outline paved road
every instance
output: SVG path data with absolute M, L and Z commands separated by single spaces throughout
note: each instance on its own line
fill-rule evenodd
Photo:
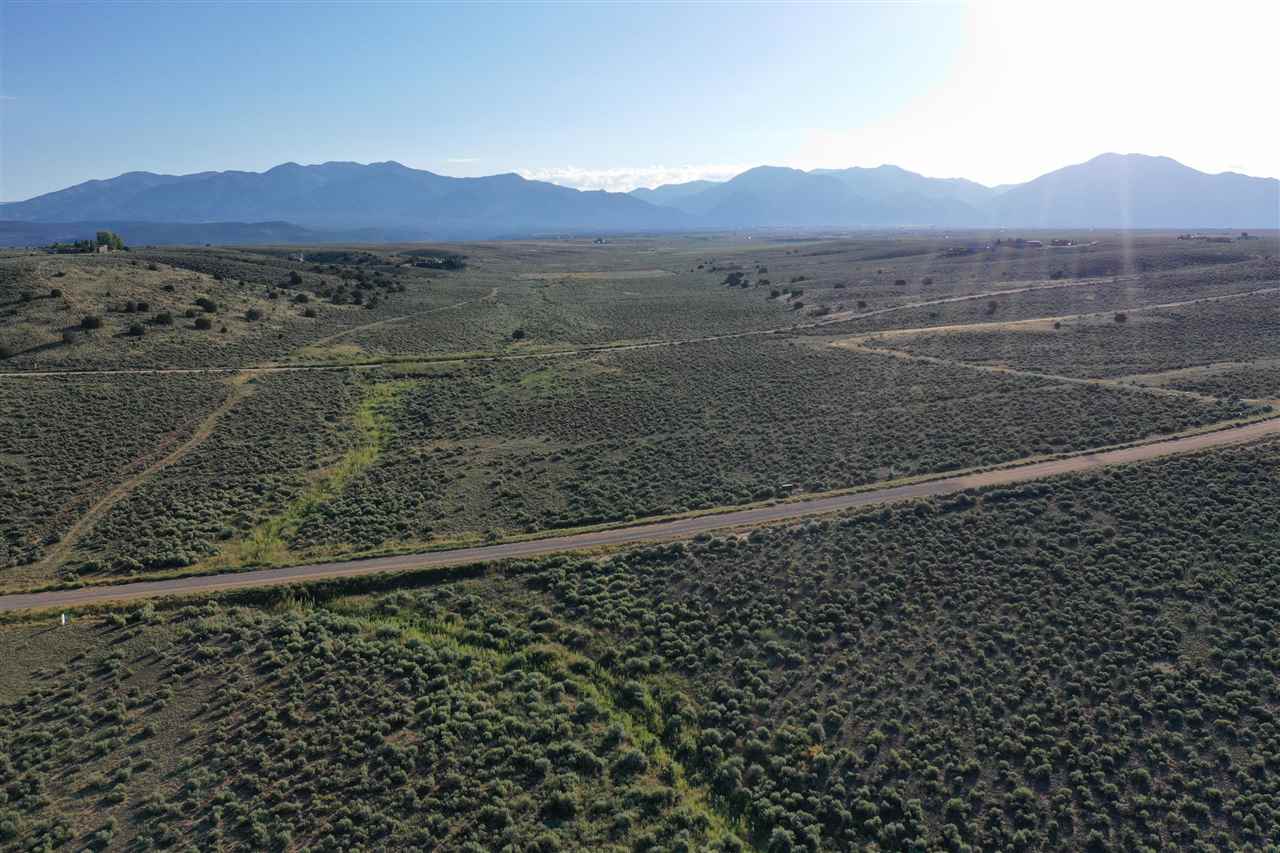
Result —
M 865 506 L 947 494 L 973 488 L 1021 482 L 1237 444 L 1280 435 L 1280 418 L 1272 418 L 1240 427 L 1065 458 L 856 493 L 733 511 L 721 514 L 512 543 L 424 553 L 194 577 L 0 597 L 0 612 L 34 608 L 70 608 L 80 605 L 192 593 L 213 592 L 434 567 L 452 566 L 493 560 L 530 557 L 605 546 L 690 538 L 700 533 L 805 517 Z

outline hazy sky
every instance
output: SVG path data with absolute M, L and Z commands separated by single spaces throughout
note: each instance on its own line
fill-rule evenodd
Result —
M 135 169 L 175 173 L 215 169 L 263 170 L 284 161 L 391 160 L 448 174 L 475 175 L 511 171 L 581 187 L 618 189 L 702 177 L 723 178 L 759 163 L 810 168 L 893 163 L 933 176 L 963 176 L 991 184 L 1018 181 L 1108 151 L 1166 154 L 1202 170 L 1280 176 L 1280 111 L 1278 107 L 1280 3 L 1165 3 L 855 4 L 591 4 L 523 5 L 186 3 L 37 4 L 0 0 L 0 199 L 12 200 Z

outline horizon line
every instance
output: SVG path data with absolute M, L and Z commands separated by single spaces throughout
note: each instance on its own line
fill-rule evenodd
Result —
M 128 170 L 107 178 L 91 178 L 21 199 L 0 199 L 2 205 L 23 203 L 49 195 L 89 184 L 105 182 L 136 174 L 175 178 L 232 174 L 262 175 L 284 167 L 312 168 L 333 165 L 346 165 L 363 167 L 392 166 L 452 179 L 473 180 L 498 177 L 515 176 L 527 181 L 546 183 L 580 192 L 602 192 L 624 195 L 640 190 L 651 190 L 698 181 L 725 183 L 750 171 L 765 168 L 788 169 L 809 174 L 822 171 L 841 171 L 849 169 L 877 170 L 887 167 L 896 168 L 931 180 L 954 181 L 967 181 L 987 189 L 1020 186 L 1062 169 L 1086 164 L 1107 156 L 1165 159 L 1187 168 L 1210 176 L 1237 175 L 1263 180 L 1280 180 L 1276 176 L 1254 175 L 1233 169 L 1216 172 L 1205 172 L 1167 155 L 1156 155 L 1134 152 L 1104 151 L 1085 160 L 1060 166 L 1023 181 L 988 184 L 962 176 L 933 176 L 893 163 L 883 163 L 873 166 L 818 166 L 806 169 L 796 166 L 763 163 L 743 168 L 726 178 L 691 177 L 687 179 L 648 184 L 639 184 L 628 189 L 613 190 L 597 187 L 583 187 L 542 176 L 549 172 L 614 173 L 633 173 L 669 169 L 662 166 L 629 168 L 621 167 L 602 169 L 576 169 L 572 166 L 546 169 L 520 169 L 500 171 L 482 175 L 453 175 L 425 168 L 410 166 L 394 159 L 363 161 L 353 160 L 328 160 L 304 164 L 290 159 L 255 172 L 251 169 L 209 169 L 178 173 L 138 169 Z M 670 170 L 690 170 L 715 168 L 711 166 L 685 165 Z

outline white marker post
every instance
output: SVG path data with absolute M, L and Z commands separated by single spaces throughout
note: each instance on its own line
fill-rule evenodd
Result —
M 67 622 L 67 620 L 65 612 L 61 614 L 61 626 L 65 626 Z

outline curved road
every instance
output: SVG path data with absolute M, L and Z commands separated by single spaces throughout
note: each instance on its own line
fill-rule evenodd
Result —
M 718 514 L 526 541 L 442 551 L 161 580 L 35 593 L 0 596 L 0 612 L 27 609 L 69 608 L 81 605 L 173 595 L 222 591 L 425 568 L 451 566 L 495 560 L 530 557 L 607 546 L 690 538 L 701 533 L 787 520 L 871 505 L 949 494 L 975 488 L 1023 482 L 1066 473 L 1074 473 L 1249 442 L 1280 434 L 1280 418 L 1270 418 L 1233 428 L 1063 458 L 854 493 L 731 511 Z

